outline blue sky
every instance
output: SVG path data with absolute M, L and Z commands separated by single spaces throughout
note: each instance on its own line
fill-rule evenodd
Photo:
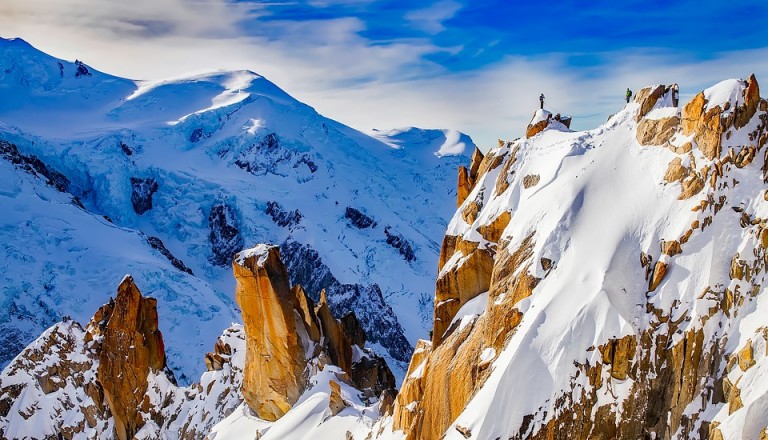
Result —
M 134 78 L 154 79 L 220 69 L 250 69 L 264 75 L 296 97 L 318 109 L 321 113 L 362 130 L 410 125 L 453 128 L 467 132 L 480 143 L 489 147 L 496 138 L 512 138 L 522 133 L 542 91 L 555 111 L 573 114 L 576 128 L 593 128 L 621 106 L 625 87 L 636 89 L 649 84 L 679 82 L 683 99 L 720 80 L 756 73 L 759 80 L 768 81 L 768 1 L 593 1 L 523 2 L 484 0 L 442 0 L 418 3 L 387 0 L 240 1 L 234 0 L 133 0 L 129 2 L 105 2 L 101 0 L 0 0 L 0 36 L 19 36 L 51 54 L 68 59 L 78 58 L 104 71 Z
M 381 1 L 343 1 L 284 3 L 245 1 L 239 3 L 253 5 L 256 11 L 268 11 L 269 15 L 253 21 L 245 21 L 244 31 L 253 30 L 250 25 L 265 21 L 302 21 L 325 20 L 348 16 L 361 19 L 367 26 L 359 33 L 376 44 L 389 44 L 394 40 L 414 38 L 430 38 L 435 45 L 446 49 L 461 48 L 458 54 L 430 57 L 450 69 L 471 69 L 500 60 L 507 55 L 534 56 L 551 52 L 574 52 L 573 66 L 598 63 L 600 58 L 590 57 L 591 53 L 620 50 L 627 48 L 652 48 L 683 51 L 689 56 L 708 57 L 714 52 L 756 48 L 764 46 L 768 37 L 768 2 L 755 0 L 738 2 L 718 1 L 590 1 L 522 2 L 485 0 L 465 1 L 448 0 L 418 5 L 411 2 L 385 0 Z M 421 24 L 413 15 L 422 17 Z

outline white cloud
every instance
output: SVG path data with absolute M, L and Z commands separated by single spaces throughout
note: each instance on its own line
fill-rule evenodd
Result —
M 219 0 L 133 0 L 125 5 L 101 0 L 3 0 L 0 4 L 0 34 L 5 37 L 20 36 L 48 53 L 70 60 L 77 58 L 103 71 L 132 78 L 157 79 L 219 69 L 251 69 L 267 77 L 289 93 L 312 106 L 325 115 L 362 130 L 408 126 L 451 128 L 465 131 L 486 148 L 496 143 L 494 139 L 519 137 L 538 103 L 538 93 L 547 95 L 547 105 L 559 112 L 575 115 L 574 126 L 582 129 L 596 126 L 621 107 L 626 87 L 636 90 L 648 84 L 679 82 L 683 99 L 722 79 L 746 76 L 753 72 L 768 85 L 768 49 L 723 53 L 706 60 L 688 60 L 672 54 L 637 50 L 603 55 L 611 64 L 585 68 L 571 68 L 567 63 L 568 54 L 554 54 L 532 58 L 511 57 L 473 71 L 454 73 L 424 59 L 428 55 L 445 49 L 436 47 L 427 39 L 398 40 L 389 44 L 373 44 L 361 35 L 366 25 L 356 18 L 296 22 L 288 21 L 250 21 L 249 36 L 238 30 L 247 8 Z M 253 14 L 267 14 L 248 5 Z
M 454 1 L 448 0 L 438 2 L 427 8 L 411 11 L 405 15 L 405 19 L 409 21 L 416 27 L 430 34 L 439 34 L 445 30 L 443 22 L 455 16 L 458 11 L 462 8 L 462 5 Z
M 697 61 L 678 59 L 672 56 L 639 52 L 613 56 L 614 63 L 588 72 L 567 67 L 564 55 L 552 55 L 544 58 L 530 59 L 519 57 L 509 58 L 486 69 L 458 74 L 446 74 L 434 78 L 384 83 L 374 87 L 362 87 L 329 91 L 316 91 L 308 94 L 310 101 L 318 103 L 317 109 L 359 128 L 383 128 L 411 125 L 454 128 L 469 133 L 484 149 L 493 146 L 498 138 L 511 139 L 522 135 L 529 120 L 539 104 L 538 95 L 543 92 L 547 97 L 546 106 L 555 111 L 574 116 L 573 125 L 575 129 L 589 129 L 599 125 L 624 105 L 624 92 L 628 86 L 636 91 L 646 85 L 680 83 L 681 99 L 685 100 L 712 84 L 728 78 L 744 78 L 754 72 L 764 84 L 768 84 L 768 49 L 723 53 L 709 60 Z

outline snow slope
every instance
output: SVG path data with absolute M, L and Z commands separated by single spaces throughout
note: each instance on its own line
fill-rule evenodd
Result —
M 387 357 L 396 375 L 401 376 L 416 339 L 425 335 L 431 322 L 431 300 L 440 238 L 455 204 L 454 172 L 474 146 L 468 137 L 453 131 L 409 129 L 368 136 L 323 117 L 254 72 L 227 72 L 156 82 L 131 81 L 95 71 L 83 64 L 57 60 L 18 40 L 0 40 L 0 139 L 14 146 L 22 157 L 35 158 L 67 179 L 59 191 L 49 188 L 44 179 L 20 178 L 25 172 L 2 161 L 3 203 L 14 215 L 2 217 L 3 282 L 1 326 L 20 333 L 0 335 L 3 365 L 38 334 L 65 314 L 84 322 L 95 305 L 105 302 L 110 288 L 129 272 L 160 302 L 161 329 L 168 342 L 169 364 L 183 384 L 200 375 L 202 355 L 222 329 L 238 319 L 230 261 L 233 253 L 256 242 L 283 243 L 283 255 L 294 282 L 302 282 L 316 300 L 322 287 L 329 290 L 329 303 L 338 316 L 351 309 L 360 317 L 372 343 Z M 147 237 L 161 239 L 165 251 L 153 248 Z
M 484 175 L 465 204 L 485 193 L 477 222 L 467 225 L 459 210 L 448 227 L 448 233 L 472 241 L 483 241 L 475 229 L 508 210 L 513 215 L 499 242 L 510 251 L 520 248 L 530 236 L 533 243 L 531 274 L 540 279 L 532 295 L 516 304 L 524 317 L 493 362 L 491 374 L 446 433 L 445 439 L 531 438 L 554 417 L 569 411 L 560 398 L 595 390 L 579 367 L 605 362 L 596 347 L 621 337 L 661 334 L 670 339 L 667 349 L 702 330 L 705 351 L 721 349 L 725 357 L 716 359 L 715 375 L 725 369 L 731 382 L 742 389 L 744 408 L 734 413 L 734 406 L 712 397 L 715 379 L 705 375 L 684 386 L 703 390 L 683 411 L 691 425 L 669 433 L 673 438 L 687 438 L 709 421 L 721 422 L 723 438 L 756 438 L 768 419 L 764 368 L 768 299 L 765 289 L 766 274 L 758 241 L 768 213 L 762 169 L 765 160 L 760 153 L 754 161 L 742 159 L 759 141 L 752 133 L 765 128 L 765 107 L 742 128 L 731 128 L 723 140 L 723 156 L 730 156 L 718 178 L 710 178 L 718 160 L 708 159 L 695 145 L 689 155 L 673 152 L 691 139 L 678 133 L 667 148 L 642 146 L 636 140 L 638 104 L 631 103 L 598 129 L 582 132 L 546 131 L 530 139 L 522 139 L 490 152 L 514 162 L 510 168 L 500 166 Z M 609 384 L 597 390 L 598 406 L 607 405 L 621 417 L 623 407 L 632 400 L 633 375 L 621 381 L 603 370 L 603 379 Z M 745 81 L 727 80 L 704 91 L 708 107 L 734 108 L 744 102 Z M 681 196 L 686 180 L 664 182 L 672 161 L 680 157 L 684 166 L 700 169 L 706 183 L 701 193 L 689 198 Z M 649 288 L 648 273 L 640 264 L 642 254 L 669 267 L 658 288 Z M 748 345 L 758 364 L 733 367 L 735 356 Z M 661 251 L 665 243 L 681 240 L 682 254 Z M 511 185 L 499 195 L 492 191 L 498 178 L 506 178 Z M 677 109 L 661 106 L 653 118 L 677 116 Z M 751 269 L 746 276 L 735 275 L 734 260 Z M 522 183 L 525 176 L 539 175 L 539 183 L 529 187 Z M 545 271 L 541 258 L 553 261 L 554 269 Z M 645 354 L 639 347 L 634 362 Z M 733 305 L 722 298 L 734 295 Z

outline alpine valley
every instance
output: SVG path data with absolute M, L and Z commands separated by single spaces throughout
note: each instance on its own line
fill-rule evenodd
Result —
M 464 134 L 450 130 L 401 129 L 364 134 L 322 116 L 254 72 L 226 72 L 154 82 L 131 81 L 101 73 L 82 63 L 55 59 L 18 40 L 0 40 L 0 244 L 4 257 L 0 263 L 0 439 L 410 439 L 768 439 L 768 108 L 755 77 L 720 81 L 679 106 L 672 104 L 676 85 L 652 85 L 596 129 L 574 132 L 544 109 L 535 112 L 523 138 L 502 141 L 484 153 Z

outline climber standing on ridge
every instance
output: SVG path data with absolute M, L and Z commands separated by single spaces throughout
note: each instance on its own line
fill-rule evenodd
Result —
M 677 107 L 679 103 L 679 88 L 677 84 L 673 84 L 672 87 L 672 102 L 674 107 Z
M 545 97 L 543 93 L 541 93 L 539 98 L 540 102 L 540 108 L 543 109 L 544 105 L 544 101 Z
M 627 88 L 626 93 L 626 102 L 629 103 L 633 93 L 632 92 L 629 88 Z

